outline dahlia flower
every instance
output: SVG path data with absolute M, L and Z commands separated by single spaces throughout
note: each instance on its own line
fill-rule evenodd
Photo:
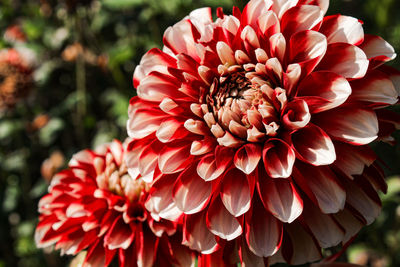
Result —
M 348 242 L 363 225 L 372 223 L 379 213 L 381 204 L 377 192 L 386 190 L 386 185 L 375 154 L 367 145 L 377 139 L 392 142 L 390 135 L 399 124 L 399 115 L 381 108 L 398 103 L 399 73 L 395 69 L 381 66 L 396 57 L 392 46 L 378 36 L 364 34 L 361 21 L 342 15 L 324 16 L 329 4 L 329 0 L 251 0 L 242 12 L 234 6 L 232 15 L 225 15 L 221 8 L 217 9 L 217 19 L 213 21 L 210 8 L 196 9 L 179 22 L 165 31 L 162 50 L 153 49 L 146 53 L 134 72 L 133 81 L 138 96 L 131 98 L 127 128 L 129 136 L 133 138 L 128 150 L 132 155 L 127 162 L 128 168 L 139 172 L 152 187 L 146 207 L 164 219 L 175 218 L 183 213 L 184 244 L 204 254 L 217 253 L 231 256 L 230 263 L 237 261 L 237 257 L 229 252 L 239 250 L 239 258 L 245 266 L 264 266 L 265 262 L 285 262 L 296 264 L 317 260 L 321 257 L 321 249 Z
M 178 221 L 168 221 L 158 218 L 154 219 L 150 213 L 144 208 L 144 203 L 148 195 L 148 187 L 140 177 L 130 177 L 124 163 L 125 155 L 123 146 L 118 140 L 104 146 L 98 151 L 85 150 L 73 156 L 69 164 L 69 168 L 55 175 L 49 188 L 49 193 L 42 198 L 39 203 L 40 218 L 35 235 L 36 242 L 39 247 L 47 247 L 55 244 L 55 248 L 61 250 L 61 254 L 75 255 L 83 250 L 87 250 L 83 266 L 108 266 L 114 258 L 118 258 L 119 266 L 172 266 L 191 266 L 193 262 L 193 256 L 187 248 L 181 245 L 181 235 L 174 234 L 178 231 Z
M 26 97 L 27 97 L 33 87 L 33 76 L 32 74 L 34 69 L 35 59 L 31 50 L 21 48 L 17 49 L 4 49 L 0 50 L 0 112 L 13 108 L 17 102 Z

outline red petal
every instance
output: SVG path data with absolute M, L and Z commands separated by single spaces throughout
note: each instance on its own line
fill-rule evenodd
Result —
M 261 158 L 262 150 L 262 149 L 259 145 L 255 144 L 247 144 L 243 146 L 236 152 L 236 153 L 234 157 L 234 162 L 235 166 L 246 174 L 248 174 L 252 173 L 257 166 Z
M 307 75 L 313 71 L 315 67 L 321 60 L 325 54 L 327 50 L 327 42 L 325 36 L 318 32 L 309 30 L 307 31 L 300 31 L 293 35 L 290 39 L 290 63 L 297 63 L 301 65 L 302 69 L 302 75 Z
M 275 254 L 280 247 L 282 239 L 282 224 L 273 216 L 266 211 L 260 202 L 256 200 L 253 204 L 252 210 L 245 219 L 246 223 L 246 238 L 249 248 L 252 252 L 258 256 L 263 257 L 268 257 Z
M 396 56 L 395 50 L 390 44 L 380 37 L 378 36 L 366 34 L 364 42 L 359 46 L 365 53 L 367 57 L 370 61 L 370 68 L 375 68 L 380 66 L 386 62 L 393 60 Z
M 304 211 L 302 217 L 304 221 L 322 248 L 326 248 L 335 246 L 339 244 L 343 240 L 345 232 L 338 223 L 334 220 L 332 216 L 324 214 L 319 210 L 311 203 L 306 203 L 309 205 L 305 205 Z
M 364 38 L 364 33 L 361 22 L 354 17 L 340 15 L 336 15 L 328 16 L 324 18 L 323 23 L 321 27 L 320 32 L 326 36 L 329 44 L 332 43 L 348 43 L 354 45 L 358 45 L 363 42 Z
M 313 165 L 317 166 L 324 165 L 328 165 L 334 162 L 336 158 L 335 148 L 329 136 L 317 126 L 310 124 L 305 127 L 294 132 L 291 136 L 292 141 L 299 158 L 304 161 Z
M 221 193 L 220 193 L 222 201 L 226 208 L 233 216 L 237 217 L 245 213 L 249 210 L 251 201 L 251 193 L 252 195 L 247 177 L 244 173 L 234 167 L 225 174 L 222 182 Z
M 279 139 L 271 139 L 265 143 L 263 150 L 263 157 L 264 165 L 265 169 L 270 177 L 275 178 L 286 178 L 290 176 L 292 171 L 293 165 L 295 161 L 295 153 L 288 144 L 283 141 Z
M 282 249 L 282 254 L 286 262 L 292 265 L 297 265 L 304 264 L 308 262 L 312 262 L 317 260 L 322 257 L 320 250 L 320 248 L 308 233 L 301 227 L 299 223 L 294 223 L 286 225 L 285 229 L 287 232 L 283 239 Z
M 356 46 L 344 43 L 334 43 L 328 45 L 327 52 L 317 68 L 319 70 L 324 70 L 334 72 L 346 78 L 353 78 L 351 79 L 362 78 L 366 73 L 368 68 L 369 62 L 365 54 L 361 49 Z
M 258 191 L 265 208 L 273 215 L 278 219 L 283 222 L 291 223 L 299 216 L 300 216 L 303 210 L 303 202 L 300 196 L 295 188 L 291 182 L 284 179 L 273 179 L 263 176 L 259 176 L 258 183 Z
M 291 130 L 302 128 L 306 126 L 309 122 L 311 118 L 311 115 L 307 104 L 305 100 L 299 99 L 295 99 L 287 104 L 285 108 L 283 113 L 282 120 L 286 127 Z
M 320 127 L 331 136 L 339 140 L 347 142 L 356 145 L 362 145 L 370 143 L 377 138 L 379 130 L 377 116 L 372 110 L 353 108 L 349 107 L 347 108 L 340 108 L 323 112 L 324 113 L 317 114 L 313 116 L 313 122 Z
M 132 228 L 123 221 L 121 217 L 116 219 L 107 233 L 104 237 L 104 244 L 107 248 L 111 250 L 119 248 L 126 249 L 130 246 L 134 238 L 134 233 L 135 233 Z
M 299 163 L 295 165 L 298 167 L 293 172 L 293 177 L 296 182 L 301 188 L 316 205 L 318 205 L 322 212 L 328 214 L 335 213 L 344 208 L 346 197 L 346 193 L 342 185 L 338 182 L 334 173 L 327 167 L 318 167 Z
M 332 72 L 322 71 L 312 73 L 302 80 L 298 87 L 297 96 L 298 97 L 306 101 L 309 107 L 311 113 L 316 113 L 331 109 L 341 105 L 345 102 L 352 92 L 351 87 L 348 81 L 343 77 L 337 74 Z M 320 98 L 326 102 L 322 104 L 313 104 L 313 98 Z
M 243 10 L 242 15 L 241 21 L 241 25 L 245 26 L 250 24 L 253 28 L 257 29 L 257 21 L 261 15 L 266 13 L 269 10 L 273 3 L 271 0 L 263 1 L 255 0 L 253 0 L 248 2 L 248 3 Z
M 229 213 L 224 206 L 220 198 L 216 197 L 214 201 L 213 201 L 208 209 L 207 216 L 207 225 L 210 230 L 213 234 L 218 236 L 229 241 L 234 239 L 242 234 L 242 228 L 237 218 L 236 218 Z
M 160 152 L 158 159 L 158 165 L 161 171 L 166 174 L 179 172 L 188 166 L 191 162 L 193 158 L 190 154 L 190 150 L 191 142 L 183 141 L 181 142 L 175 142 L 167 144 Z
M 176 204 L 180 210 L 187 214 L 191 214 L 196 213 L 202 210 L 206 206 L 208 202 L 211 197 L 212 189 L 212 183 L 204 181 L 201 177 L 198 176 L 195 167 L 197 165 L 193 164 L 186 169 L 179 175 L 178 179 L 174 185 L 173 194 L 173 198 Z
M 351 82 L 351 86 L 353 91 L 349 99 L 351 101 L 358 101 L 370 103 L 374 103 L 374 107 L 378 106 L 393 105 L 398 102 L 398 95 L 392 81 L 390 80 L 389 76 L 377 70 L 370 70 L 367 74 L 363 79 L 355 80 Z
M 219 246 L 216 241 L 215 237 L 208 229 L 206 225 L 206 216 L 205 212 L 185 216 L 185 219 L 183 229 L 184 230 L 183 234 L 184 238 L 182 244 L 187 246 L 193 250 L 196 250 L 205 254 L 209 254 L 214 252 L 218 250 Z
M 137 88 L 142 80 L 151 72 L 156 71 L 163 73 L 168 73 L 167 68 L 172 67 L 176 68 L 177 64 L 176 63 L 176 59 L 158 49 L 159 48 L 153 48 L 146 53 L 142 58 L 140 62 L 140 65 L 136 67 L 133 78 L 133 83 L 135 88 Z
M 319 25 L 323 18 L 323 11 L 318 6 L 306 5 L 301 5 L 292 8 L 285 12 L 282 17 L 281 22 L 281 28 L 283 33 L 287 38 L 294 34 L 301 31 L 310 30 Z

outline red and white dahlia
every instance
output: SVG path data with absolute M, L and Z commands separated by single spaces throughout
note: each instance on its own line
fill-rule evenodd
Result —
M 381 65 L 395 57 L 394 49 L 380 37 L 364 34 L 361 21 L 344 15 L 324 16 L 329 4 L 329 0 L 251 0 L 241 13 L 235 6 L 232 15 L 225 15 L 221 9 L 217 10 L 217 19 L 213 21 L 210 8 L 196 9 L 181 21 L 165 31 L 163 50 L 153 49 L 144 55 L 134 74 L 133 81 L 138 96 L 131 98 L 127 131 L 133 139 L 128 149 L 134 155 L 127 162 L 128 168 L 139 171 L 144 181 L 152 183 L 151 196 L 145 206 L 163 218 L 174 218 L 184 212 L 184 244 L 207 255 L 223 248 L 225 252 L 239 248 L 241 261 L 249 266 L 264 266 L 264 258 L 296 264 L 312 261 L 321 257 L 321 248 L 327 248 L 349 240 L 363 225 L 371 223 L 380 213 L 380 202 L 377 192 L 386 190 L 381 168 L 375 163 L 376 155 L 367 145 L 378 138 L 391 142 L 390 135 L 399 124 L 399 116 L 381 108 L 398 103 L 399 72 Z
M 145 208 L 144 203 L 148 196 L 148 187 L 140 177 L 131 177 L 127 172 L 123 145 L 118 140 L 104 146 L 98 151 L 85 150 L 74 155 L 69 164 L 69 168 L 55 175 L 49 189 L 49 193 L 40 200 L 39 207 L 40 217 L 35 236 L 38 247 L 47 247 L 55 244 L 55 249 L 61 249 L 62 254 L 74 255 L 86 249 L 87 253 L 83 266 L 107 266 L 117 257 L 120 266 L 183 266 L 191 266 L 194 262 L 194 255 L 185 247 L 181 245 L 182 234 L 176 234 L 178 223 L 161 219 L 155 220 Z

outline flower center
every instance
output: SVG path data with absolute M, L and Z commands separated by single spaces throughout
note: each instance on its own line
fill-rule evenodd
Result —
M 147 192 L 148 186 L 142 179 L 134 179 L 128 174 L 126 166 L 124 162 L 119 166 L 115 163 L 113 158 L 109 152 L 106 157 L 106 167 L 103 172 L 99 173 L 96 179 L 98 186 L 102 189 L 107 190 L 117 195 L 123 196 L 127 198 L 132 202 L 138 201 L 140 197 L 143 192 Z
M 280 123 L 280 112 L 286 103 L 286 91 L 278 87 L 274 88 L 268 77 L 262 76 L 257 73 L 254 66 L 240 66 L 236 65 L 231 67 L 219 66 L 220 77 L 215 77 L 207 92 L 205 92 L 200 100 L 198 108 L 201 112 L 204 120 L 219 143 L 225 146 L 236 147 L 246 142 L 263 142 L 268 138 L 277 135 Z

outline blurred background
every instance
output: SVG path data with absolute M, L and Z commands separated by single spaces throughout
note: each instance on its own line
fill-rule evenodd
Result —
M 163 30 L 181 19 L 193 9 L 204 6 L 221 7 L 229 14 L 233 4 L 243 8 L 247 1 L 242 0 L 73 0 L 0 0 L 0 267 L 11 266 L 29 267 L 50 266 L 68 266 L 72 258 L 59 256 L 58 252 L 45 251 L 36 249 L 33 236 L 37 220 L 37 202 L 47 191 L 47 187 L 54 173 L 65 167 L 72 154 L 84 148 L 91 148 L 115 138 L 122 140 L 126 137 L 125 128 L 129 100 L 135 93 L 132 84 L 132 74 L 142 55 L 151 47 L 161 47 Z M 399 143 L 392 146 L 380 142 L 373 147 L 387 164 L 386 173 L 390 191 L 383 198 L 383 212 L 376 222 L 363 230 L 341 259 L 374 267 L 389 266 L 400 266 L 400 154 Z M 328 14 L 340 13 L 353 16 L 364 21 L 365 32 L 382 36 L 400 52 L 400 0 L 332 0 Z M 390 64 L 400 67 L 400 59 Z M 400 135 L 397 131 L 395 139 L 400 140 Z

